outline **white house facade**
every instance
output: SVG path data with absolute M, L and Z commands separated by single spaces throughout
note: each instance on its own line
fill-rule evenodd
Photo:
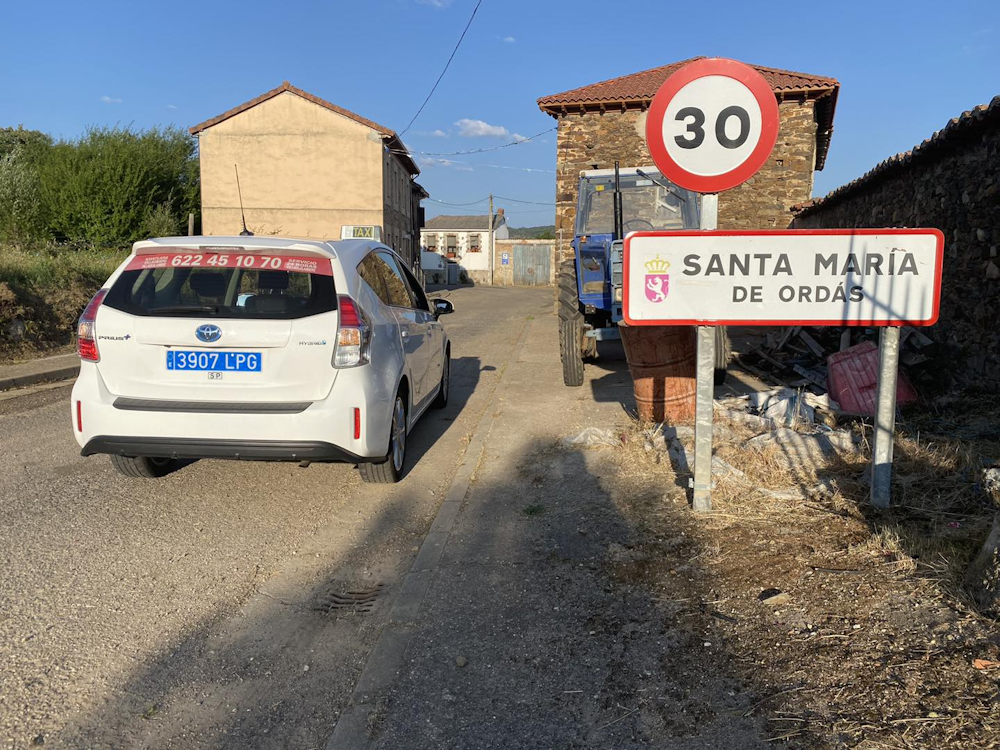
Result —
M 459 273 L 464 272 L 466 279 L 475 283 L 488 283 L 491 264 L 490 253 L 491 246 L 489 216 L 437 216 L 427 221 L 420 233 L 421 248 L 425 259 L 424 267 L 430 271 L 429 263 L 435 254 L 441 258 L 443 268 L 447 268 L 449 264 L 457 264 Z M 494 240 L 509 239 L 509 231 L 503 209 L 499 208 L 494 217 L 492 232 Z

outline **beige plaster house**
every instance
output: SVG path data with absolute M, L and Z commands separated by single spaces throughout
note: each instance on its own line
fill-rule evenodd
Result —
M 419 265 L 419 230 L 423 220 L 419 201 L 428 193 L 413 180 L 420 172 L 398 135 L 390 129 L 297 88 L 285 81 L 281 86 L 189 129 L 199 140 L 202 201 L 202 232 L 207 235 L 236 235 L 242 230 L 235 166 L 237 165 L 247 226 L 254 233 L 318 239 L 341 239 L 343 227 L 378 227 L 383 241 L 413 263 Z

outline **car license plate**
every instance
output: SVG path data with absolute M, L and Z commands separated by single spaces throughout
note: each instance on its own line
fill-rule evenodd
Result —
M 260 372 L 262 363 L 261 353 L 224 351 L 196 351 L 168 350 L 166 364 L 168 370 L 183 371 L 244 372 Z

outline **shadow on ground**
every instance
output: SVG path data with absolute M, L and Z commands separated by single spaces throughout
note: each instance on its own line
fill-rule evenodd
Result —
M 406 655 L 404 675 L 370 717 L 376 748 L 633 748 L 654 746 L 677 748 L 763 748 L 761 726 L 753 715 L 753 686 L 734 674 L 726 621 L 714 616 L 711 577 L 696 561 L 704 550 L 688 529 L 684 506 L 668 506 L 657 488 L 641 497 L 616 498 L 608 480 L 616 470 L 606 451 L 579 452 L 536 441 L 521 453 L 501 484 L 486 479 L 469 502 L 453 533 Z M 637 532 L 621 513 L 620 502 L 654 504 L 677 519 L 671 534 L 637 549 Z M 674 565 L 668 586 L 653 574 L 665 564 Z
M 477 484 L 453 533 L 432 590 L 419 617 L 399 681 L 368 718 L 375 746 L 389 748 L 704 747 L 765 748 L 752 684 L 734 674 L 727 619 L 715 616 L 711 576 L 697 562 L 704 551 L 689 527 L 686 508 L 667 505 L 659 488 L 628 498 L 615 497 L 609 481 L 615 470 L 605 451 L 573 451 L 537 441 L 515 456 L 499 482 Z M 237 614 L 219 611 L 219 620 L 203 622 L 153 662 L 140 664 L 115 697 L 51 744 L 73 747 L 144 747 L 253 748 L 323 747 L 387 614 L 389 597 L 381 595 L 371 613 L 318 611 L 316 604 L 329 601 L 331 581 L 355 587 L 372 585 L 362 574 L 365 551 L 383 548 L 407 516 L 409 499 L 404 485 L 368 535 L 332 562 L 304 599 L 290 601 L 270 582 Z M 640 549 L 633 545 L 637 533 L 622 513 L 620 503 L 655 505 L 672 519 L 671 533 Z M 478 375 L 478 363 L 471 359 L 456 364 L 455 394 L 468 393 Z M 429 441 L 461 407 L 461 396 L 439 417 L 425 422 L 419 441 Z M 674 566 L 666 586 L 655 574 L 665 563 Z M 390 594 L 401 571 L 389 577 Z
M 363 660 L 376 638 L 390 598 L 409 562 L 392 568 L 379 558 L 379 551 L 409 544 L 414 527 L 425 532 L 430 520 L 420 516 L 406 481 L 385 489 L 390 498 L 368 534 L 332 554 L 327 548 L 305 549 L 288 564 L 292 570 L 253 584 L 235 611 L 220 607 L 211 617 L 205 618 L 152 660 L 137 664 L 131 675 L 105 704 L 98 706 L 54 736 L 44 738 L 47 746 L 74 748 L 169 747 L 188 748 L 323 748 L 363 666 Z M 482 365 L 478 356 L 452 359 L 452 387 L 448 407 L 428 412 L 411 431 L 407 461 L 410 471 L 450 427 L 478 386 Z M 371 591 L 374 607 L 335 606 L 341 595 Z M 272 501 L 266 512 L 282 513 L 282 489 L 271 487 Z M 331 467 L 313 464 L 309 471 L 331 471 Z

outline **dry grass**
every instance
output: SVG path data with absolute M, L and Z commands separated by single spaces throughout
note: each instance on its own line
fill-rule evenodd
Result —
M 878 511 L 868 504 L 871 427 L 859 422 L 852 426 L 859 442 L 856 453 L 841 453 L 828 460 L 790 456 L 777 444 L 750 446 L 747 442 L 761 432 L 744 423 L 716 418 L 713 513 L 705 522 L 718 527 L 740 522 L 789 525 L 793 516 L 815 516 L 820 510 L 867 522 L 872 533 L 864 548 L 880 556 L 900 574 L 917 574 L 938 584 L 943 594 L 969 605 L 961 586 L 964 573 L 985 537 L 997 508 L 979 488 L 980 471 L 1000 457 L 1000 445 L 954 438 L 898 435 L 895 444 L 892 510 Z M 654 479 L 676 501 L 683 496 L 690 474 L 679 470 L 676 453 L 651 448 L 649 435 L 654 425 L 633 422 L 624 429 L 625 441 L 616 458 L 623 476 Z M 682 440 L 693 462 L 693 439 Z
M 859 440 L 858 451 L 819 461 L 798 461 L 776 445 L 748 446 L 756 432 L 746 425 L 716 420 L 715 456 L 733 468 L 715 465 L 712 514 L 693 514 L 686 509 L 688 475 L 677 469 L 668 452 L 647 445 L 649 425 L 629 424 L 622 449 L 610 451 L 620 470 L 613 496 L 634 527 L 649 561 L 627 581 L 652 586 L 676 600 L 678 580 L 699 582 L 732 620 L 710 626 L 733 642 L 736 659 L 760 687 L 783 697 L 763 710 L 770 739 L 783 739 L 791 747 L 947 748 L 996 747 L 1000 721 L 995 678 L 972 667 L 975 658 L 1000 660 L 995 623 L 977 614 L 961 588 L 965 570 L 981 544 L 997 506 L 979 487 L 982 468 L 1000 459 L 997 443 L 929 432 L 902 429 L 895 442 L 892 510 L 877 510 L 869 503 L 870 425 L 851 424 Z M 767 585 L 792 595 L 780 612 L 762 607 L 757 594 Z

